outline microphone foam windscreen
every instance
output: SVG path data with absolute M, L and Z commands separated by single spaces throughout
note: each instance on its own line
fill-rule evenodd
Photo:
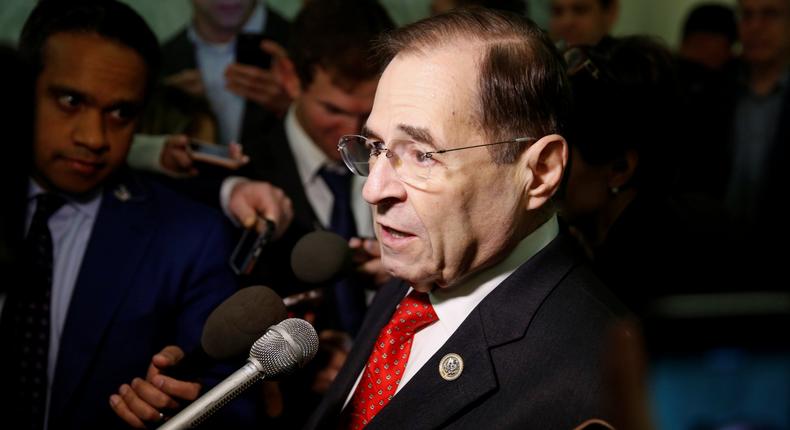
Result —
M 291 255 L 291 265 L 294 273 L 299 280 L 309 283 L 320 283 L 328 281 L 352 267 L 351 252 L 347 242 L 344 238 L 334 233 L 326 231 L 317 231 L 308 234 L 301 238 L 294 248 Z
M 210 314 L 205 324 L 201 340 L 201 344 L 204 350 L 210 357 L 219 360 L 235 357 L 246 353 L 254 342 L 267 331 L 269 327 L 282 321 L 286 316 L 286 310 L 281 298 L 268 287 L 260 286 L 250 286 L 240 290 L 227 299 Z

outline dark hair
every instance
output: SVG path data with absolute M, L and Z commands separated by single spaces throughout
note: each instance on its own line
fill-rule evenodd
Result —
M 671 143 L 675 136 L 672 125 L 676 123 L 673 113 L 678 105 L 676 78 L 672 54 L 660 41 L 647 36 L 633 36 L 615 40 L 605 48 L 597 47 L 581 47 L 576 49 L 584 50 L 593 65 L 570 76 L 573 93 L 573 108 L 567 137 L 570 144 L 578 150 L 582 158 L 590 164 L 599 165 L 614 161 L 623 156 L 629 150 L 635 150 L 639 155 L 639 164 L 629 185 L 639 184 L 649 186 L 659 182 L 661 177 L 667 178 L 673 175 L 668 171 L 672 165 L 665 160 L 665 155 L 670 153 Z M 592 67 L 598 73 L 596 78 L 590 72 Z
M 398 29 L 381 41 L 381 49 L 385 59 L 389 60 L 399 53 L 415 52 L 426 56 L 437 47 L 459 44 L 480 46 L 480 64 L 477 86 L 480 102 L 474 107 L 477 120 L 486 137 L 492 141 L 513 139 L 519 137 L 541 137 L 548 134 L 562 132 L 569 107 L 570 95 L 564 62 L 545 33 L 526 17 L 480 8 L 460 8 Z M 527 145 L 494 145 L 489 147 L 493 161 L 500 164 L 514 162 Z
M 684 39 L 693 34 L 702 32 L 707 33 L 721 34 L 726 37 L 731 45 L 737 40 L 737 25 L 734 10 L 727 6 L 719 4 L 703 4 L 694 8 L 687 17 L 683 27 L 683 31 L 682 35 Z
M 329 73 L 334 83 L 348 89 L 361 82 L 377 77 L 381 70 L 381 66 L 371 55 L 371 42 L 383 32 L 393 29 L 395 25 L 388 14 L 375 0 L 316 0 L 307 2 L 294 21 L 291 30 L 289 53 L 303 87 L 309 86 L 312 82 L 316 68 L 320 67 Z
M 50 0 L 40 0 L 28 18 L 22 30 L 19 43 L 20 54 L 31 64 L 36 75 L 43 69 L 43 48 L 50 36 L 59 33 L 94 33 L 122 44 L 136 51 L 143 59 L 147 66 L 147 88 L 150 93 L 156 78 L 161 60 L 159 47 L 156 37 L 141 17 L 127 5 L 114 0 L 72 0 L 68 1 Z

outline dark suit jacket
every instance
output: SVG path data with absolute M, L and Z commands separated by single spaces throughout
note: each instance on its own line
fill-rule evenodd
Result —
M 220 214 L 190 201 L 139 176 L 123 174 L 121 178 L 106 187 L 74 289 L 62 335 L 51 394 L 49 429 L 95 429 L 126 428 L 110 409 L 109 396 L 135 377 L 144 377 L 152 356 L 167 345 L 175 344 L 190 352 L 197 346 L 205 320 L 211 310 L 236 290 L 234 279 L 227 263 L 230 245 L 225 222 Z M 14 417 L 10 411 L 5 417 Z
M 163 57 L 162 72 L 165 77 L 183 70 L 197 68 L 194 46 L 188 37 L 186 28 L 163 45 L 162 49 Z M 244 115 L 239 142 L 248 141 L 259 142 L 268 129 L 278 123 L 279 119 L 256 103 L 248 100 L 244 108 Z M 289 33 L 289 24 L 286 20 L 271 9 L 267 8 L 267 19 L 263 34 L 265 38 L 272 40 L 286 47 Z
M 416 429 L 453 428 L 498 428 L 570 429 L 591 417 L 604 418 L 600 355 L 603 349 L 606 330 L 622 309 L 576 254 L 570 237 L 559 237 L 535 256 L 521 266 L 478 305 L 451 337 L 368 425 L 367 429 L 401 428 Z M 402 283 L 385 285 L 374 300 L 356 343 L 343 368 L 321 404 L 310 419 L 306 428 L 335 428 L 344 402 L 367 359 L 380 329 L 388 320 L 408 287 Z M 453 381 L 443 381 L 438 372 L 439 359 L 450 352 L 462 356 L 464 367 L 461 376 Z

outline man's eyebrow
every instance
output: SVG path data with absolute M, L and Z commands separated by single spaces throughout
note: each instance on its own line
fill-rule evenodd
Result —
M 74 96 L 86 101 L 91 101 L 88 95 L 76 89 L 67 86 L 56 84 L 52 84 L 48 86 L 47 91 L 51 94 L 55 96 L 69 95 Z
M 419 142 L 430 144 L 430 145 L 434 145 L 434 140 L 430 132 L 427 128 L 417 127 L 412 126 L 403 124 L 399 124 L 398 127 L 399 129 L 407 134 L 413 139 Z
M 66 85 L 58 84 L 51 84 L 47 89 L 49 93 L 55 96 L 69 95 L 74 96 L 91 105 L 97 102 L 93 97 L 81 91 Z M 122 98 L 110 104 L 105 110 L 114 110 L 120 108 L 139 110 L 143 107 L 143 100 L 130 99 Z

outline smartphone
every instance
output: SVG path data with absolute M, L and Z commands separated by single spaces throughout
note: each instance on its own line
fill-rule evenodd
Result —
M 235 56 L 236 54 L 236 61 L 243 64 L 252 65 L 264 69 L 269 69 L 271 65 L 271 55 L 263 51 L 260 47 L 261 43 L 264 38 L 263 34 L 259 33 L 237 33 Z
M 265 224 L 263 231 L 259 233 L 255 228 L 245 230 L 242 235 L 230 258 L 230 264 L 233 271 L 238 275 L 246 275 L 251 273 L 264 247 L 271 239 L 274 233 L 275 227 L 274 222 L 268 219 L 260 218 Z
M 190 139 L 189 148 L 193 159 L 197 161 L 211 164 L 231 169 L 237 169 L 241 165 L 239 161 L 231 157 L 229 145 L 220 145 L 196 139 Z

